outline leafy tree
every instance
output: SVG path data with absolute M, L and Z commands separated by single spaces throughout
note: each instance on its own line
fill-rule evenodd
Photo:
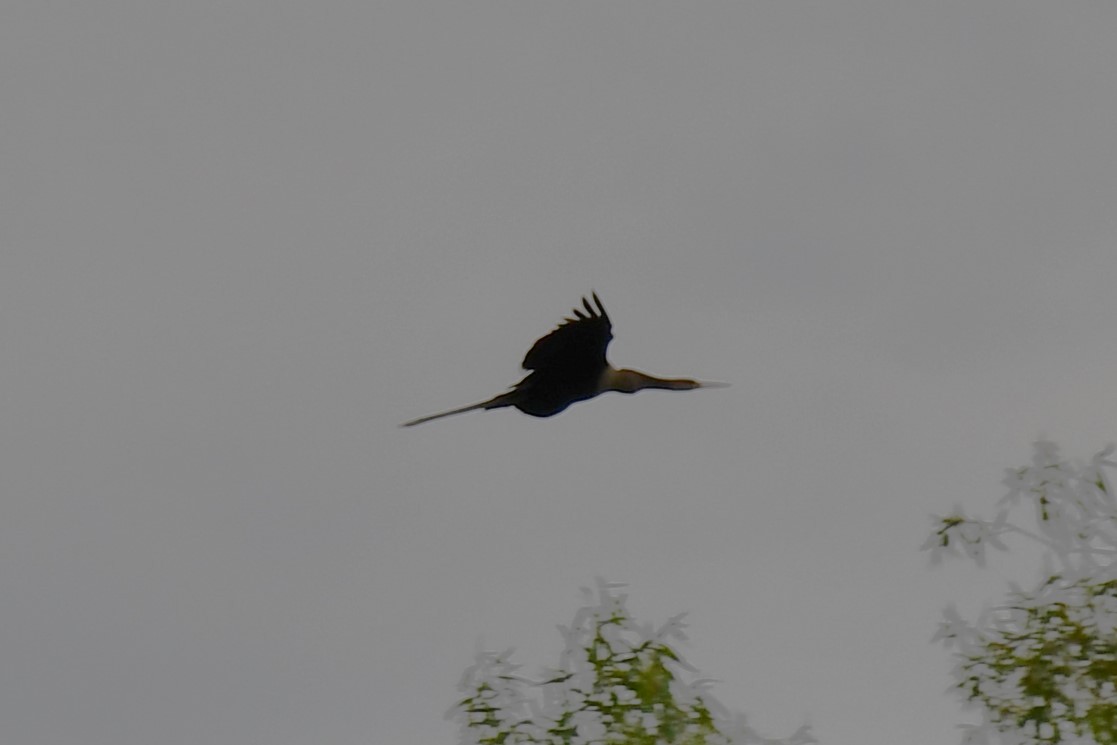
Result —
M 1005 602 L 973 622 L 965 621 L 953 607 L 946 610 L 936 638 L 954 649 L 956 690 L 969 706 L 981 709 L 983 722 L 965 728 L 965 743 L 983 743 L 995 738 L 1004 743 L 1078 743 L 1117 744 L 1117 502 L 1105 470 L 1117 467 L 1110 447 L 1085 463 L 1063 460 L 1052 442 L 1037 442 L 1031 465 L 1009 471 L 1004 481 L 1009 490 L 993 520 L 966 517 L 959 507 L 949 516 L 935 518 L 936 528 L 925 545 L 935 563 L 944 555 L 963 553 L 982 566 L 987 546 L 1006 551 L 1002 537 L 1013 534 L 1027 538 L 1046 549 L 1041 580 L 1029 591 L 1013 585 Z M 1026 529 L 1008 521 L 1010 511 L 1031 506 L 1036 529 Z
M 576 613 L 570 627 L 559 627 L 565 644 L 558 668 L 546 671 L 542 680 L 531 680 L 518 673 L 519 666 L 511 663 L 511 650 L 500 653 L 480 651 L 471 667 L 466 670 L 459 687 L 466 695 L 447 714 L 459 724 L 461 745 L 729 745 L 804 745 L 815 742 L 806 726 L 784 741 L 760 738 L 739 715 L 733 718 L 708 691 L 708 680 L 686 681 L 694 671 L 668 642 L 684 640 L 682 616 L 676 616 L 657 629 L 634 622 L 625 606 L 626 596 L 616 591 L 621 586 L 598 581 L 597 594 L 583 588 L 587 604 Z

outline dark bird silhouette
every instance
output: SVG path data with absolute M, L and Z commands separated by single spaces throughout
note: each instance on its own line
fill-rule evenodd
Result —
M 592 293 L 596 309 L 583 297 L 584 312 L 576 307 L 573 311 L 575 318 L 567 318 L 555 329 L 537 341 L 526 354 L 521 367 L 532 372 L 509 391 L 486 401 L 409 421 L 400 426 L 412 426 L 443 417 L 478 409 L 493 409 L 513 406 L 527 414 L 538 417 L 547 417 L 560 413 L 573 403 L 591 398 L 608 391 L 631 393 L 644 389 L 689 390 L 699 388 L 725 387 L 726 383 L 701 382 L 690 379 L 668 379 L 655 377 L 635 370 L 613 368 L 606 359 L 606 349 L 613 337 L 611 322 L 598 296 Z

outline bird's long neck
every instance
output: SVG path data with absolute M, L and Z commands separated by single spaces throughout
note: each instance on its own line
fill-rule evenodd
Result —
M 630 369 L 615 369 L 609 366 L 603 374 L 601 387 L 601 391 L 617 391 L 625 393 L 632 393 L 639 390 L 648 389 L 688 390 L 700 387 L 700 383 L 690 379 L 676 379 L 660 378 Z

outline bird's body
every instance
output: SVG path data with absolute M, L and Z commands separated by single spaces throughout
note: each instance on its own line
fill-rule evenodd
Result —
M 435 419 L 472 410 L 501 408 L 512 406 L 531 416 L 547 417 L 560 413 L 573 403 L 592 398 L 606 391 L 630 393 L 647 388 L 686 390 L 704 387 L 719 387 L 727 384 L 698 382 L 694 380 L 657 378 L 634 370 L 612 368 L 606 358 L 606 349 L 612 338 L 611 322 L 599 298 L 593 293 L 594 307 L 583 297 L 584 311 L 574 308 L 575 318 L 568 318 L 558 327 L 535 343 L 525 356 L 522 366 L 531 372 L 509 391 L 483 402 L 406 422 L 403 426 L 411 426 Z

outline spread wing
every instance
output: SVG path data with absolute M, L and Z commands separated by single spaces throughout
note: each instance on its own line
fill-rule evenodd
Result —
M 558 327 L 535 343 L 525 356 L 522 365 L 524 369 L 543 372 L 560 371 L 569 374 L 595 372 L 606 364 L 606 349 L 612 337 L 610 320 L 598 296 L 594 292 L 592 296 L 596 309 L 583 297 L 584 312 L 576 307 L 573 311 L 575 318 L 568 318 Z

